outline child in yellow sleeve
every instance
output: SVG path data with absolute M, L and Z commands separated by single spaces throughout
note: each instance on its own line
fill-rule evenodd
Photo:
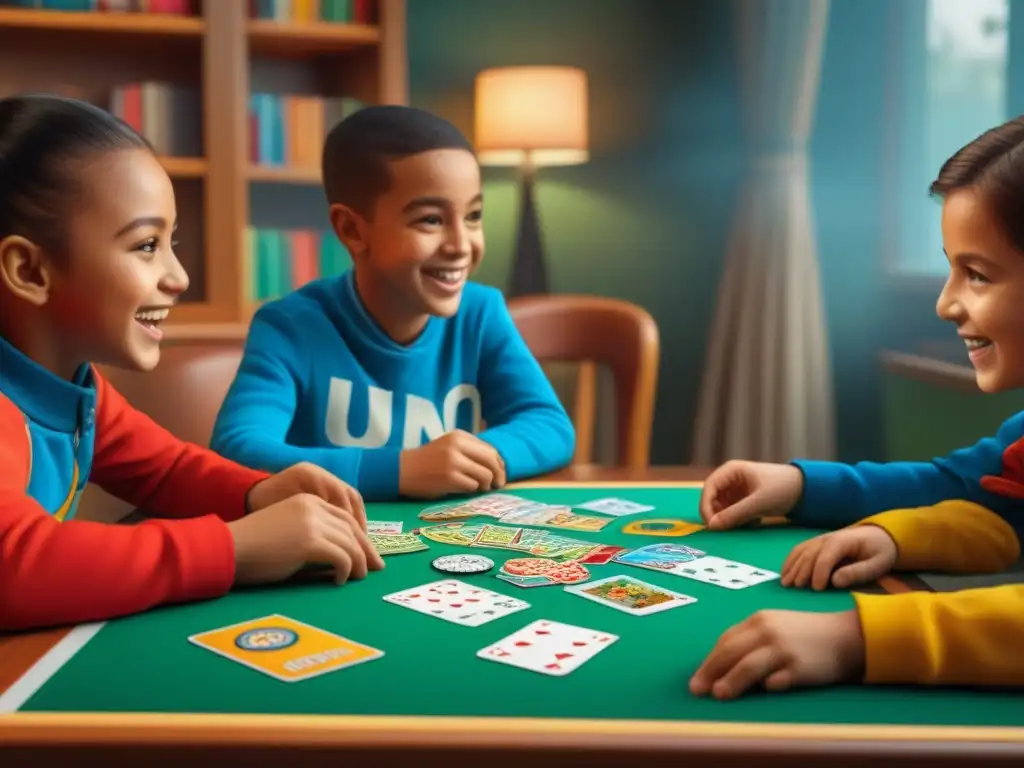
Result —
M 795 548 L 783 568 L 783 585 L 848 588 L 893 570 L 1000 571 L 1020 556 L 1019 532 L 1024 529 L 1024 412 L 1008 419 L 994 436 L 930 462 L 858 463 L 795 461 L 788 465 L 730 461 L 708 476 L 700 503 L 701 514 L 710 530 L 726 530 L 764 516 L 783 516 L 810 527 L 839 529 Z M 856 609 L 838 613 L 761 611 L 725 632 L 689 682 L 692 693 L 732 699 L 759 684 L 770 690 L 859 680 L 870 683 L 1024 685 L 1024 585 L 938 594 L 856 595 Z M 980 389 L 989 393 L 1024 387 L 1024 218 L 1024 116 L 992 129 L 957 152 L 944 164 L 930 192 L 943 200 L 942 232 L 951 271 L 936 305 L 939 316 L 953 323 L 966 343 Z

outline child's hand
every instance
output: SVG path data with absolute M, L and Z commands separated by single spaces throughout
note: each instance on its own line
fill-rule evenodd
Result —
M 794 687 L 826 685 L 856 679 L 863 675 L 865 660 L 864 640 L 857 612 L 827 613 L 779 611 L 761 611 L 725 632 L 690 681 L 690 692 L 698 696 L 710 695 L 720 700 L 738 697 L 755 685 L 762 684 L 768 691 L 780 691 Z
M 875 525 L 860 525 L 815 537 L 795 546 L 784 563 L 781 574 L 781 585 L 802 588 L 810 585 L 813 590 L 825 590 L 830 585 L 843 589 L 859 584 L 872 582 L 893 569 L 899 555 L 894 541 L 884 529 Z
M 354 521 L 365 532 L 367 525 L 365 508 L 362 497 L 357 490 L 334 475 L 318 466 L 307 462 L 303 462 L 292 466 L 260 482 L 249 491 L 247 502 L 251 511 L 256 511 L 285 500 L 298 494 L 310 494 L 316 496 L 330 504 L 350 512 Z
M 765 516 L 786 516 L 799 500 L 803 490 L 803 474 L 797 467 L 790 465 L 740 461 L 729 461 L 711 473 L 704 483 L 699 506 L 700 514 L 708 528 L 714 530 L 730 529 Z
M 419 448 L 402 451 L 400 459 L 400 491 L 402 495 L 421 498 L 436 498 L 451 493 L 466 493 L 495 490 L 505 486 L 506 474 L 503 460 L 495 448 L 474 435 L 461 430 L 455 430 L 444 435 Z
M 369 570 L 381 570 L 385 565 L 366 534 L 349 511 L 332 505 L 312 494 L 299 494 L 265 507 L 229 524 L 235 545 L 236 583 L 245 584 L 278 582 L 291 576 L 307 565 L 320 564 L 333 566 L 337 584 L 342 584 L 351 578 L 360 579 L 365 577 Z

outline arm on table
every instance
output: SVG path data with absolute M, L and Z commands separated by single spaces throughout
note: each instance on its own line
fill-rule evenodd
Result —
M 1024 585 L 1008 585 L 949 593 L 912 592 L 895 595 L 854 595 L 865 641 L 866 661 L 865 682 L 878 684 L 981 685 L 1010 686 L 1024 685 L 1024 657 L 1021 652 L 1024 642 Z
M 869 517 L 856 525 L 875 525 L 885 530 L 897 545 L 898 556 L 895 569 L 901 571 L 927 571 L 961 573 L 994 573 L 1004 570 L 1017 561 L 1021 554 L 1019 538 L 1012 527 L 1002 518 L 984 507 L 964 500 L 949 500 L 930 507 L 890 511 Z
M 485 307 L 482 350 L 479 377 L 483 407 L 483 417 L 488 427 L 478 436 L 498 450 L 506 466 L 507 480 L 511 482 L 558 470 L 571 463 L 575 447 L 575 429 L 545 373 L 519 333 L 500 293 L 495 289 Z
M 851 465 L 836 462 L 804 461 L 793 462 L 804 474 L 804 488 L 802 497 L 788 518 L 801 525 L 832 529 L 841 528 L 887 510 L 930 507 L 948 499 L 963 499 L 984 506 L 1006 520 L 1017 530 L 1021 524 L 1019 513 L 1021 495 L 1014 499 L 1006 486 L 1015 486 L 1024 492 L 1024 470 L 1021 465 L 1021 436 L 1024 432 L 1024 412 L 1005 421 L 994 437 L 986 437 L 974 445 L 928 462 L 859 463 Z
M 213 515 L 180 521 L 151 520 L 135 526 L 117 526 L 76 520 L 60 523 L 27 494 L 29 447 L 23 416 L 10 402 L 0 397 L 0 630 L 22 630 L 108 619 L 145 610 L 160 604 L 212 598 L 227 592 L 234 580 L 234 551 L 232 538 L 225 523 Z
M 249 467 L 278 472 L 300 462 L 308 462 L 320 466 L 354 487 L 369 501 L 398 497 L 400 448 L 365 449 L 352 447 L 313 448 L 288 445 L 287 438 L 310 367 L 307 341 L 300 337 L 300 323 L 271 306 L 265 306 L 256 313 L 252 321 L 239 369 L 216 419 L 210 446 L 220 454 Z

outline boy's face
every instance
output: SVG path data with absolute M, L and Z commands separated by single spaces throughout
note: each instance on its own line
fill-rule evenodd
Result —
M 974 190 L 966 189 L 951 193 L 943 204 L 942 227 L 945 251 L 950 264 L 950 274 L 937 303 L 938 316 L 957 324 L 959 336 L 965 339 L 980 390 L 991 393 L 1024 386 L 1024 256 L 1007 239 L 982 198 Z
M 369 278 L 379 311 L 386 311 L 393 322 L 431 315 L 447 317 L 457 312 L 466 280 L 482 259 L 484 248 L 480 170 L 475 157 L 465 150 L 435 150 L 390 162 L 391 186 L 377 201 L 370 222 L 360 222 L 358 239 L 346 242 L 360 270 Z
M 130 150 L 112 153 L 96 161 L 81 165 L 81 194 L 68 209 L 67 252 L 49 268 L 51 279 L 43 309 L 52 320 L 52 325 L 67 335 L 65 346 L 83 359 L 131 369 L 152 370 L 160 360 L 161 325 L 182 292 L 188 288 L 188 277 L 173 251 L 172 236 L 177 214 L 173 187 L 165 171 L 147 150 Z

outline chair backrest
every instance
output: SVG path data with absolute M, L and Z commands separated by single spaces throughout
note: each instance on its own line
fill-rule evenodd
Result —
M 660 342 L 657 324 L 646 310 L 627 301 L 605 297 L 577 295 L 542 295 L 513 298 L 507 303 L 514 322 L 534 356 L 542 363 L 553 362 L 579 363 L 573 421 L 578 436 L 574 464 L 591 463 L 596 405 L 596 365 L 607 365 L 615 381 L 617 464 L 629 468 L 643 468 L 649 465 L 651 435 L 660 357 Z
M 98 366 L 100 372 L 129 403 L 181 439 L 204 446 L 209 445 L 216 415 L 234 378 L 241 360 L 244 339 L 226 337 L 174 343 L 165 346 L 158 366 L 153 372 L 143 373 Z M 131 507 L 95 486 L 89 484 L 80 502 L 77 519 L 115 522 L 131 512 Z

